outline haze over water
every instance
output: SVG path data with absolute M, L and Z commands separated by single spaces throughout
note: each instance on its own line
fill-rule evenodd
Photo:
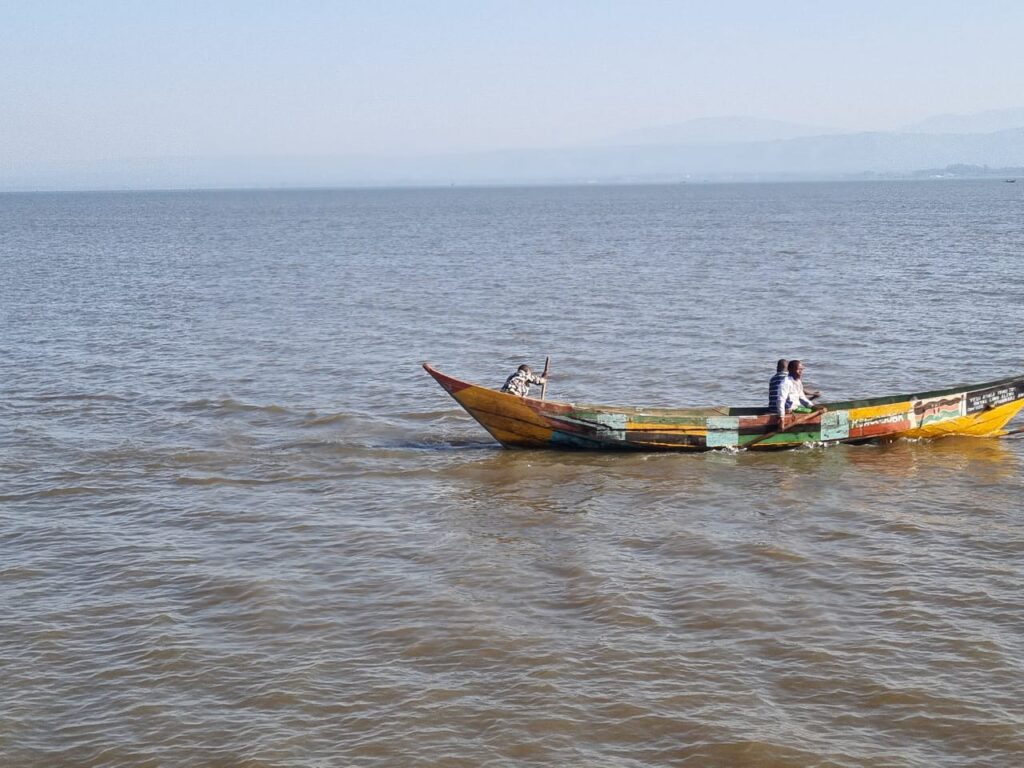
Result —
M 913 392 L 1021 372 L 1024 184 L 968 182 L 255 192 L 0 195 L 0 762 L 5 766 L 757 766 L 1019 766 L 1024 760 L 1023 438 L 798 449 L 789 453 L 627 454 L 503 451 L 420 369 L 423 359 L 458 377 L 496 386 L 520 363 L 552 360 L 552 399 L 648 405 L 761 404 L 776 357 L 801 357 L 825 400 Z

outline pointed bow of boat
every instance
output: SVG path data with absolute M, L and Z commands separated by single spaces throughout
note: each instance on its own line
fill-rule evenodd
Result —
M 510 447 L 548 447 L 553 444 L 554 432 L 548 415 L 567 409 L 568 405 L 517 396 L 456 379 L 439 371 L 428 363 L 423 363 L 423 367 L 454 399 L 502 445 Z
M 454 397 L 456 393 L 471 386 L 469 383 L 458 380 L 439 371 L 428 362 L 423 362 L 422 366 L 438 383 L 443 388 Z

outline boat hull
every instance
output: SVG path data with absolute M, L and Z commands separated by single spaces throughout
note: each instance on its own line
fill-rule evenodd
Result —
M 777 418 L 764 408 L 718 407 L 679 409 L 582 405 L 512 395 L 456 379 L 425 363 L 423 367 L 454 399 L 500 443 L 505 447 L 661 451 L 697 451 L 746 448 L 756 451 L 789 448 L 811 443 L 852 443 L 903 438 L 934 438 L 948 436 L 990 437 L 1005 434 L 1005 426 L 1024 406 L 1024 375 L 976 385 L 966 385 L 923 393 L 825 404 L 827 411 L 793 418 L 788 429 L 779 430 Z

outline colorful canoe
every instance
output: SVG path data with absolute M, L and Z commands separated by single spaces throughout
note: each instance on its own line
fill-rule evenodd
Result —
M 529 448 L 627 449 L 650 451 L 700 451 L 723 448 L 778 449 L 810 443 L 854 443 L 901 438 L 931 438 L 947 436 L 991 437 L 1006 434 L 1005 426 L 1024 406 L 1024 375 L 973 385 L 964 385 L 928 392 L 825 404 L 826 412 L 794 416 L 786 430 L 779 431 L 776 417 L 763 407 L 654 408 L 587 405 L 516 396 L 456 379 L 424 362 L 423 368 L 503 446 Z

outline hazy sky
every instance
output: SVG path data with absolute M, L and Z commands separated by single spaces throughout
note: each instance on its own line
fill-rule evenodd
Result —
M 931 115 L 1024 106 L 1024 2 L 987 0 L 756 2 L 567 0 L 354 2 L 187 0 L 133 2 L 0 0 L 0 168 L 37 163 L 75 163 L 115 158 L 196 155 L 417 153 L 449 150 L 560 146 L 698 117 L 748 115 L 850 129 L 890 129 Z

